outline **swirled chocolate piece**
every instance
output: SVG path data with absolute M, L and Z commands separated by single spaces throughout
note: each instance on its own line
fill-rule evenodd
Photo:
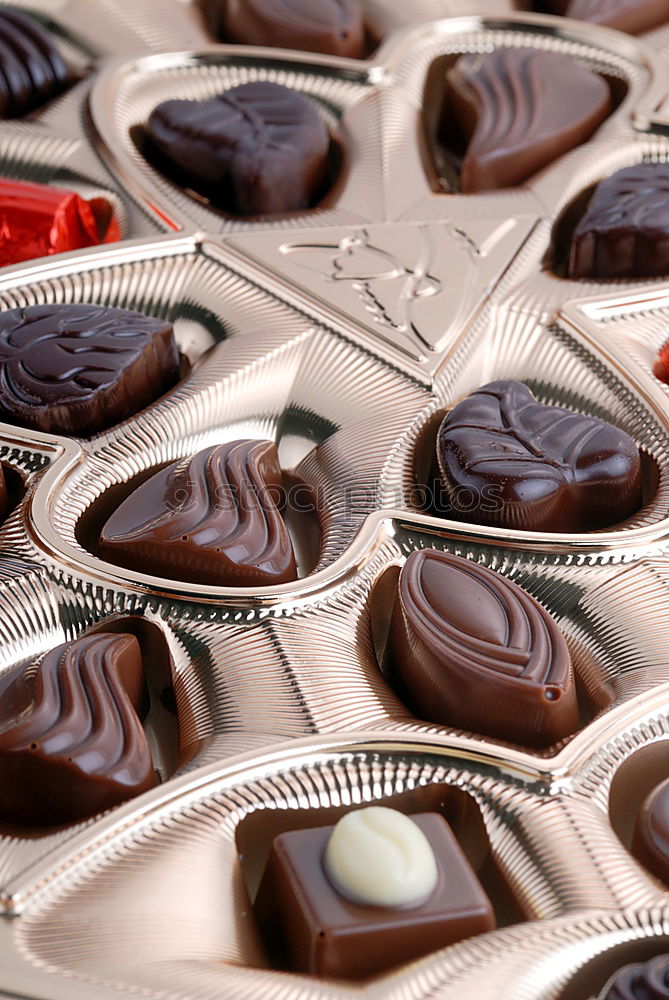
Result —
M 495 913 L 487 896 L 448 823 L 437 813 L 421 813 L 406 817 L 384 807 L 358 811 L 363 815 L 346 823 L 343 831 L 331 826 L 289 831 L 275 837 L 254 908 L 269 949 L 280 966 L 324 977 L 364 979 L 495 927 Z M 357 883 L 361 877 L 366 886 L 355 900 L 331 879 L 327 858 L 334 839 L 338 840 L 339 861 Z M 379 872 L 369 900 L 370 872 L 363 872 L 365 858 Z M 414 895 L 411 884 L 403 885 L 404 877 L 412 867 L 420 872 Z M 394 903 L 390 897 L 401 885 L 403 889 Z M 358 814 L 350 811 L 340 823 Z M 389 822 L 388 813 L 402 817 Z M 344 855 L 350 851 L 350 869 Z
M 120 240 L 120 231 L 110 203 L 102 197 L 85 200 L 75 193 L 50 186 L 0 178 L 0 267 L 40 257 Z
M 76 821 L 125 801 L 154 786 L 157 782 L 148 741 L 140 720 L 148 708 L 142 657 L 137 639 L 130 634 L 99 633 L 59 646 L 49 652 L 33 670 L 25 670 L 0 684 L 0 816 L 5 821 L 22 824 L 47 825 Z
M 296 568 L 291 540 L 277 504 L 283 481 L 276 446 L 270 441 L 242 440 L 206 449 L 172 464 L 154 475 L 135 490 L 112 515 L 105 525 L 100 536 L 99 553 L 102 558 L 137 571 L 163 577 L 216 586 L 267 586 L 296 580 Z
M 657 877 L 669 885 L 669 779 L 657 786 L 645 800 L 637 817 L 633 836 L 632 853 Z
M 563 15 L 620 30 L 633 34 L 641 34 L 666 22 L 669 18 L 669 5 L 666 0 L 549 0 L 545 8 L 551 13 Z
M 603 995 L 601 1000 L 669 1000 L 669 955 L 660 955 L 644 963 L 633 964 L 624 968 L 616 975 Z
M 529 49 L 508 48 L 481 55 L 463 55 L 448 72 L 445 98 L 443 140 L 450 146 L 447 122 L 454 120 L 467 145 L 460 173 L 460 190 L 465 194 L 518 185 L 565 153 L 586 141 L 609 114 L 611 103 L 610 89 L 604 79 L 563 54 Z
M 641 462 L 637 446 L 625 432 L 599 419 L 537 402 L 526 384 L 511 380 L 492 382 L 471 394 L 446 415 L 438 431 L 437 454 L 442 481 L 454 512 L 472 522 L 522 530 L 552 532 L 581 532 L 604 528 L 633 515 L 642 505 Z
M 360 0 L 221 0 L 220 29 L 224 38 L 232 43 L 287 48 L 361 59 L 365 54 L 365 28 Z
M 501 575 L 455 555 L 435 550 L 412 552 L 402 571 L 392 625 L 392 658 L 394 674 L 416 713 L 427 720 L 530 746 L 548 746 L 573 733 L 579 727 L 579 712 L 570 657 L 564 638 L 550 615 L 531 595 Z
M 179 378 L 179 357 L 171 323 L 131 311 L 86 304 L 52 304 L 28 307 L 0 312 L 0 419 L 50 433 L 89 435 L 123 420 L 160 396 Z
M 310 207 L 319 199 L 325 187 L 329 161 L 330 139 L 328 130 L 313 101 L 296 91 L 270 82 L 259 81 L 238 86 L 207 100 L 172 100 L 161 103 L 151 113 L 147 126 L 148 137 L 169 167 L 179 169 L 185 183 L 207 196 L 213 204 L 230 213 L 247 216 L 279 214 L 301 211 Z
M 619 171 L 598 184 L 586 211 L 573 232 L 568 272 L 570 277 L 603 280 L 626 278 L 656 277 L 669 275 L 669 163 L 643 163 Z
M 43 105 L 64 90 L 70 81 L 70 73 L 62 57 L 48 34 L 35 19 L 11 7 L 0 6 L 0 118 L 19 117 Z

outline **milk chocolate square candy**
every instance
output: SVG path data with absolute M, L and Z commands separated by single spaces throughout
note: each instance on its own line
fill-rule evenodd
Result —
M 448 824 L 439 813 L 421 813 L 409 818 L 393 810 L 375 807 L 347 814 L 336 827 L 330 826 L 286 832 L 275 838 L 255 906 L 267 941 L 279 938 L 285 964 L 293 970 L 333 978 L 364 979 L 447 946 L 468 937 L 494 929 L 495 920 L 492 906 Z M 362 876 L 368 883 L 359 893 L 366 902 L 354 901 L 337 888 L 325 862 L 334 834 L 347 821 L 357 828 L 363 842 L 355 844 L 355 836 L 343 847 L 350 850 L 348 874 L 365 858 Z M 379 857 L 406 868 L 399 879 L 392 870 L 378 883 L 386 894 L 403 880 L 416 878 L 417 901 L 403 899 L 398 905 L 369 904 L 369 868 L 376 868 Z M 414 831 L 436 863 L 432 890 L 426 894 L 422 877 L 423 867 L 414 856 L 413 837 L 402 837 L 406 824 L 419 828 Z M 347 857 L 341 851 L 337 866 L 346 880 Z M 395 817 L 391 830 L 384 830 L 388 813 Z

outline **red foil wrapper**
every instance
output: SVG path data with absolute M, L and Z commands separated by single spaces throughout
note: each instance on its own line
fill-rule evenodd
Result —
M 0 267 L 44 256 L 120 240 L 120 231 L 110 203 L 102 197 L 86 200 L 72 192 L 48 186 L 0 178 Z

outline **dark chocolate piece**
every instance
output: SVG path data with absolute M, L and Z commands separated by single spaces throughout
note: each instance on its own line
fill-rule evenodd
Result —
M 258 81 L 233 88 L 215 97 L 203 101 L 171 100 L 158 105 L 151 114 L 147 126 L 148 137 L 169 164 L 181 171 L 192 187 L 207 195 L 215 206 L 232 213 L 243 215 L 265 215 L 302 211 L 312 206 L 324 192 L 329 162 L 330 136 L 314 102 L 297 91 L 270 82 Z
M 226 40 L 238 44 L 288 48 L 354 58 L 363 58 L 365 54 L 365 28 L 360 0 L 222 0 L 220 29 Z
M 256 913 L 270 945 L 280 936 L 285 964 L 293 970 L 328 977 L 360 979 L 385 971 L 391 966 L 412 960 L 471 936 L 495 929 L 495 919 L 491 904 L 446 821 L 437 813 L 422 813 L 411 817 L 427 837 L 434 853 L 438 869 L 438 884 L 427 900 L 417 907 L 399 908 L 360 905 L 349 901 L 333 887 L 323 867 L 323 855 L 334 826 L 287 832 L 275 838 L 256 901 Z
M 142 659 L 138 640 L 130 634 L 98 633 L 51 649 L 34 670 L 24 670 L 5 684 L 0 683 L 0 817 L 6 821 L 23 824 L 47 825 L 76 821 L 125 801 L 154 786 L 157 782 L 147 738 L 140 720 L 148 708 Z
M 75 193 L 50 186 L 0 178 L 0 267 L 44 256 L 116 241 L 120 239 L 120 231 L 110 203 L 104 198 L 85 200 Z
M 179 377 L 179 357 L 171 323 L 131 311 L 86 304 L 49 304 L 0 312 L 0 419 L 50 433 L 91 435 L 122 420 L 161 396 Z
M 447 552 L 423 550 L 412 553 L 402 571 L 392 626 L 391 645 L 394 676 L 413 710 L 424 719 L 529 746 L 548 746 L 573 733 L 579 727 L 579 712 L 570 657 L 564 638 L 550 615 L 532 596 L 500 574 Z
M 656 277 L 669 275 L 669 163 L 643 163 L 619 171 L 598 184 L 586 211 L 573 233 L 568 273 L 570 277 L 609 280 L 624 278 Z
M 632 964 L 622 969 L 616 976 L 601 1000 L 669 1000 L 669 955 L 660 955 L 644 963 Z
M 624 31 L 633 34 L 641 34 L 666 22 L 669 18 L 669 3 L 665 0 L 547 0 L 546 9 L 551 13 L 558 14 Z
M 602 77 L 586 69 L 566 55 L 538 50 L 509 48 L 482 55 L 463 55 L 446 75 L 447 83 L 444 104 L 444 143 L 450 147 L 449 122 L 455 121 L 467 144 L 460 175 L 460 191 L 470 193 L 518 185 L 559 157 L 587 140 L 610 113 L 611 99 L 609 87 Z
M 637 817 L 633 838 L 632 853 L 658 878 L 669 885 L 669 778 L 656 787 L 645 800 Z
M 275 444 L 269 441 L 243 440 L 208 448 L 173 464 L 155 474 L 132 493 L 107 521 L 100 536 L 99 551 L 101 558 L 137 571 L 163 577 L 217 586 L 267 586 L 296 580 L 296 569 L 291 540 L 277 504 L 282 491 L 282 473 Z
M 1 6 L 0 11 L 0 118 L 19 117 L 43 105 L 64 90 L 70 81 L 69 71 L 58 50 L 48 34 L 34 18 L 12 7 Z
M 510 380 L 490 383 L 468 396 L 445 417 L 438 431 L 437 451 L 440 473 L 454 512 L 472 522 L 519 530 L 553 532 L 584 532 L 603 528 L 621 521 L 638 511 L 642 505 L 640 452 L 633 440 L 622 430 L 598 419 L 537 402 L 526 384 Z

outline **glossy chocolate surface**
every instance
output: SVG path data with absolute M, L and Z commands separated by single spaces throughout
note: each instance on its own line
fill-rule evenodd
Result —
M 550 532 L 586 532 L 614 525 L 635 513 L 642 506 L 641 463 L 637 446 L 625 432 L 601 420 L 537 402 L 526 384 L 511 380 L 493 382 L 472 393 L 445 417 L 438 431 L 437 455 L 441 477 L 455 514 L 471 522 L 524 530 Z
M 104 198 L 95 198 L 87 201 L 75 193 L 50 186 L 0 178 L 0 267 L 35 258 L 116 241 L 120 239 L 119 226 L 113 216 L 112 205 Z
M 90 435 L 119 422 L 155 400 L 177 381 L 179 373 L 179 356 L 171 324 L 131 311 L 86 304 L 49 304 L 0 312 L 0 419 L 38 430 L 56 434 Z
M 579 712 L 570 655 L 561 632 L 547 611 L 528 593 L 498 573 L 449 553 L 428 549 L 411 553 L 402 571 L 391 631 L 392 672 L 401 694 L 420 717 L 445 726 L 451 726 L 529 746 L 548 746 L 573 733 L 579 727 Z
M 611 111 L 610 89 L 602 77 L 586 69 L 566 55 L 533 49 L 507 48 L 484 54 L 463 55 L 447 73 L 443 115 L 442 138 L 447 148 L 452 146 L 451 128 L 458 131 L 467 145 L 461 167 L 459 188 L 464 193 L 472 193 L 518 185 L 555 160 L 588 139 Z
M 147 136 L 168 164 L 179 170 L 187 183 L 208 197 L 215 206 L 233 214 L 257 216 L 303 211 L 316 203 L 324 192 L 329 164 L 330 135 L 314 101 L 294 90 L 265 80 L 238 86 L 205 101 L 171 100 L 158 105 L 151 114 L 147 124 Z
M 270 441 L 242 440 L 208 448 L 173 464 L 155 474 L 135 490 L 110 517 L 100 534 L 99 553 L 101 558 L 135 570 L 165 578 L 219 586 L 267 586 L 296 580 L 296 569 L 291 540 L 277 504 L 283 481 L 276 446 Z
M 70 74 L 62 57 L 46 31 L 36 19 L 12 7 L 0 6 L 0 118 L 10 118 L 22 116 L 44 104 L 63 91 L 70 81 Z
M 360 0 L 220 0 L 219 30 L 226 40 L 233 43 L 260 46 L 273 46 L 354 58 L 363 58 L 365 54 L 365 28 Z
M 654 789 L 646 799 L 637 817 L 633 837 L 632 852 L 651 873 L 669 885 L 669 780 L 666 780 Z
M 635 34 L 640 34 L 664 23 L 669 19 L 669 5 L 666 0 L 548 0 L 545 8 L 548 12 L 563 15 Z
M 450 828 L 441 815 L 422 812 L 411 817 L 425 834 L 434 852 L 438 869 L 437 885 L 430 897 L 418 907 L 398 908 L 358 905 L 342 897 L 329 881 L 323 866 L 323 855 L 333 827 L 321 827 L 284 833 L 275 839 L 256 902 L 256 912 L 269 947 L 274 947 L 280 934 L 280 962 L 293 970 L 325 977 L 363 979 L 461 940 L 494 929 L 495 919 L 491 904 Z
M 603 280 L 669 276 L 669 163 L 643 163 L 619 171 L 597 185 L 586 212 L 579 222 L 573 234 L 569 262 L 569 277 Z
M 602 996 L 602 1000 L 669 1000 L 669 955 L 660 955 L 644 963 L 639 963 L 627 966 L 621 970 L 610 984 L 608 989 Z
M 141 720 L 148 708 L 143 664 L 138 640 L 130 634 L 99 633 L 59 646 L 47 653 L 34 670 L 22 669 L 20 673 L 0 679 L 0 818 L 7 822 L 35 825 L 48 825 L 75 821 L 118 804 L 154 786 L 157 782 L 149 746 Z

